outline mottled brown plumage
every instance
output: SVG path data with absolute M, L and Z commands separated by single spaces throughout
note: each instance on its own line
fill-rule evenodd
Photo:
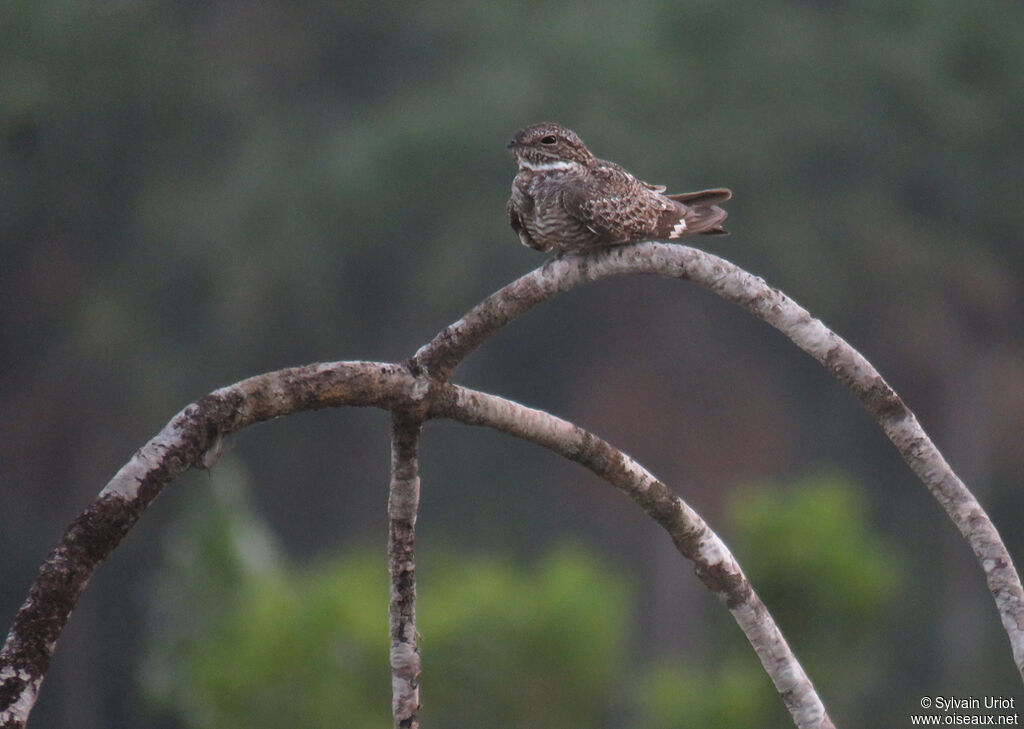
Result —
M 731 191 L 723 188 L 673 195 L 664 194 L 666 188 L 641 181 L 617 164 L 594 157 L 575 133 L 554 123 L 545 122 L 529 126 L 517 132 L 508 146 L 513 150 L 519 169 L 512 186 L 512 193 L 507 207 L 510 223 L 524 245 L 542 251 L 578 251 L 652 239 L 673 239 L 692 234 L 726 234 L 721 225 L 728 213 L 717 205 L 731 198 Z

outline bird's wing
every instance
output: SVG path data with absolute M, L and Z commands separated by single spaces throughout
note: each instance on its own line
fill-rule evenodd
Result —
M 567 212 L 610 243 L 640 240 L 653 234 L 653 226 L 663 212 L 673 205 L 657 192 L 657 187 L 642 182 L 616 164 L 602 161 L 600 165 L 593 168 L 587 179 L 576 185 L 567 186 L 563 193 L 562 202 Z
M 644 187 L 655 192 L 664 193 L 668 188 L 664 185 L 657 185 L 640 180 L 631 175 L 627 170 L 616 163 L 606 160 L 596 159 L 598 169 L 604 168 L 612 174 L 621 174 L 635 181 Z

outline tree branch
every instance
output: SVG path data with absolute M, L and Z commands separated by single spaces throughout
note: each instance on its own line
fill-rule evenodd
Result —
M 871 364 L 861 354 L 788 296 L 732 263 L 704 251 L 681 245 L 652 242 L 606 248 L 598 252 L 557 257 L 489 296 L 419 350 L 413 359 L 420 367 L 445 380 L 460 362 L 502 326 L 536 305 L 579 284 L 616 275 L 641 273 L 658 274 L 692 281 L 737 304 L 788 336 L 796 345 L 820 362 L 831 374 L 857 396 L 966 539 L 982 569 L 1006 631 L 1019 674 L 1024 680 L 1024 590 L 1011 558 L 991 520 L 970 491 L 955 474 L 907 406 Z
M 391 408 L 419 400 L 414 394 L 422 390 L 406 369 L 397 365 L 365 362 L 340 362 L 287 369 L 253 377 L 216 391 L 187 406 L 122 467 L 84 512 L 72 522 L 41 568 L 25 602 L 16 615 L 0 654 L 0 727 L 24 727 L 46 673 L 59 636 L 95 568 L 109 555 L 163 488 L 193 465 L 200 465 L 207 450 L 222 436 L 258 422 L 300 411 L 346 405 Z
M 388 554 L 393 578 L 391 621 L 394 710 L 397 726 L 416 727 L 419 661 L 415 630 L 412 540 L 419 486 L 417 451 L 420 427 L 426 417 L 442 416 L 497 428 L 545 446 L 583 464 L 630 495 L 667 529 L 681 551 L 695 562 L 697 574 L 727 605 L 749 638 L 800 727 L 832 727 L 805 674 L 729 552 L 693 510 L 635 462 L 596 437 L 558 418 L 493 396 L 412 375 L 405 366 L 368 362 L 338 362 L 288 369 L 257 376 L 216 391 L 185 408 L 114 476 L 97 498 L 71 526 L 42 569 L 12 627 L 0 657 L 0 727 L 24 727 L 58 639 L 70 613 L 96 566 L 107 556 L 163 488 L 192 465 L 199 465 L 220 437 L 259 422 L 305 410 L 344 406 L 375 406 L 393 411 L 392 484 L 389 512 L 392 532 Z
M 728 548 L 689 505 L 630 457 L 590 432 L 546 412 L 527 407 L 500 397 L 454 385 L 447 385 L 440 396 L 434 399 L 431 414 L 457 420 L 469 424 L 486 426 L 540 445 L 584 466 L 625 493 L 666 530 L 682 555 L 693 562 L 696 575 L 727 607 L 753 647 L 798 727 L 802 729 L 832 729 L 833 725 L 812 685 L 765 606 L 757 595 Z
M 389 614 L 391 646 L 390 657 L 392 672 L 393 716 L 395 729 L 416 729 L 418 725 L 419 693 L 418 682 L 420 659 L 417 641 L 415 604 L 416 598 L 414 543 L 420 489 L 418 450 L 422 420 L 417 417 L 409 417 L 397 411 L 392 414 L 392 439 L 391 478 L 388 507 L 389 527 L 389 541 L 388 552 L 391 587 Z
M 983 569 L 1010 640 L 1018 669 L 1024 677 L 1024 591 L 1008 554 L 988 516 L 947 464 L 901 399 L 861 355 L 788 297 L 724 259 L 684 246 L 646 243 L 556 258 L 490 296 L 424 346 L 407 365 L 366 362 L 339 362 L 287 369 L 254 377 L 221 389 L 186 407 L 118 472 L 96 499 L 70 526 L 44 564 L 0 651 L 0 727 L 24 727 L 60 634 L 96 566 L 108 556 L 158 493 L 191 465 L 200 465 L 221 437 L 253 423 L 304 410 L 344 406 L 376 406 L 393 412 L 391 574 L 400 585 L 392 602 L 392 664 L 396 678 L 396 720 L 415 727 L 417 653 L 415 639 L 412 539 L 418 491 L 417 449 L 420 425 L 427 416 L 441 415 L 498 428 L 549 447 L 581 463 L 625 491 L 668 530 L 680 551 L 694 561 L 699 578 L 723 599 L 751 641 L 799 726 L 832 726 L 810 684 L 727 549 L 689 507 L 631 459 L 589 433 L 545 413 L 445 383 L 456 366 L 496 330 L 541 301 L 581 283 L 623 273 L 656 273 L 693 281 L 738 304 L 776 328 L 818 360 L 862 401 L 967 539 Z

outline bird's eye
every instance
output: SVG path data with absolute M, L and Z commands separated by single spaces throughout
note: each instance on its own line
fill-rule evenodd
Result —
M 556 137 L 553 135 L 549 135 L 544 137 L 540 140 L 541 143 L 547 145 L 551 145 L 556 143 Z

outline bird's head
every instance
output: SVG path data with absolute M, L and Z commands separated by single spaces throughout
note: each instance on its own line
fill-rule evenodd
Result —
M 592 160 L 593 156 L 574 132 L 557 124 L 549 122 L 543 122 L 526 127 L 517 132 L 507 146 L 513 150 L 516 160 L 520 167 L 531 169 L 552 169 L 575 162 L 585 164 Z

